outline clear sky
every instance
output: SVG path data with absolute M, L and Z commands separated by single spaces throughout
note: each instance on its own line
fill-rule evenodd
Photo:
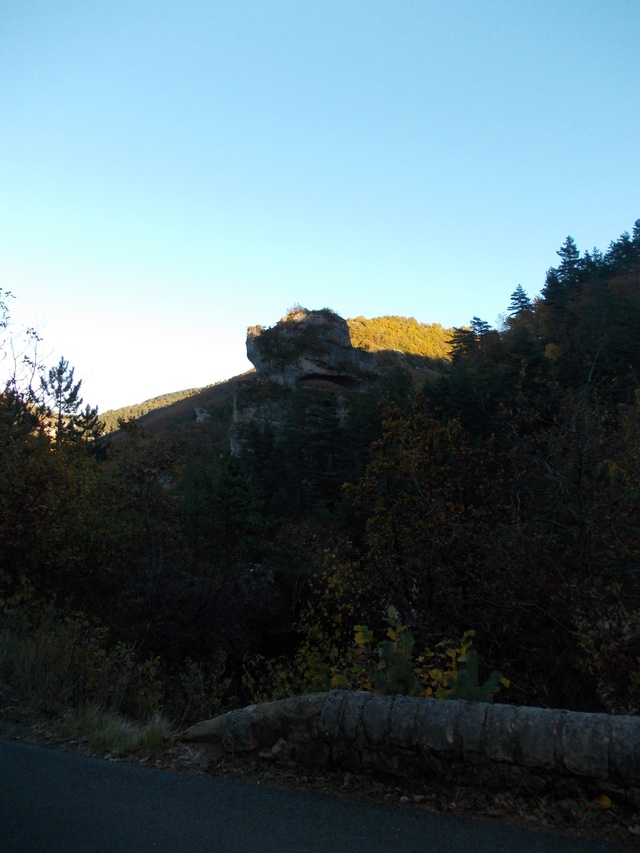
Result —
M 640 217 L 640 2 L 634 0 L 162 0 L 0 0 L 0 287 L 13 292 L 12 317 L 38 327 L 51 365 L 63 354 L 83 380 L 84 401 L 106 410 L 168 392 L 226 379 L 250 368 L 245 351 L 246 326 L 274 324 L 293 304 L 332 308 L 344 317 L 398 314 L 450 326 L 466 325 L 475 314 L 495 325 L 519 282 L 534 297 L 565 238 L 571 233 L 580 249 L 605 249 Z

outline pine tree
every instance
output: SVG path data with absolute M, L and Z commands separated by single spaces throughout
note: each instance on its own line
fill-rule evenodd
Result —
M 41 377 L 41 391 L 45 401 L 49 401 L 50 417 L 55 417 L 55 432 L 57 442 L 62 436 L 64 431 L 66 419 L 77 414 L 83 400 L 80 395 L 81 381 L 74 384 L 74 367 L 70 368 L 67 360 L 61 357 L 59 363 L 48 371 L 47 377 Z
M 453 335 L 450 341 L 451 351 L 451 358 L 454 363 L 466 355 L 472 352 L 476 349 L 476 335 L 472 329 L 461 327 L 456 327 L 453 331 Z
M 471 321 L 471 328 L 473 332 L 476 337 L 480 337 L 484 335 L 489 333 L 491 330 L 490 324 L 475 315 Z
M 532 307 L 531 301 L 520 283 L 511 296 L 511 300 L 508 311 L 510 317 L 518 316 L 526 312 L 531 311 Z
M 80 395 L 82 381 L 74 382 L 74 370 L 65 358 L 61 357 L 59 363 L 48 371 L 47 376 L 41 377 L 40 384 L 41 395 L 49 417 L 55 421 L 55 439 L 58 444 L 63 438 L 91 440 L 102 435 L 104 428 L 98 419 L 98 410 L 88 405 L 81 411 L 83 399 Z
M 570 288 L 579 283 L 579 277 L 582 266 L 580 259 L 580 253 L 572 237 L 568 236 L 565 242 L 561 248 L 557 253 L 562 260 L 557 272 L 560 281 Z

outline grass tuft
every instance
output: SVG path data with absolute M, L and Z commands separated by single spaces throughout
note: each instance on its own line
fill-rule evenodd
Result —
M 157 713 L 146 723 L 134 722 L 115 712 L 104 712 L 95 706 L 87 706 L 81 711 L 71 714 L 57 726 L 58 732 L 64 736 L 74 735 L 88 744 L 92 749 L 108 751 L 122 756 L 144 753 L 151 754 L 165 748 L 174 742 L 177 736 L 167 719 Z

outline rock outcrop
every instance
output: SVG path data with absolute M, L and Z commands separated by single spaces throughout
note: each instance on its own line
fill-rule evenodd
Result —
M 211 414 L 205 409 L 197 406 L 194 410 L 196 417 L 196 423 L 205 423 L 211 420 Z
M 328 391 L 334 395 L 336 414 L 341 418 L 345 408 L 346 395 L 366 389 L 372 381 L 381 376 L 383 372 L 373 354 L 352 346 L 347 321 L 328 309 L 313 311 L 301 308 L 290 312 L 273 327 L 265 328 L 259 326 L 249 327 L 247 335 L 247 354 L 255 369 L 255 374 L 239 387 L 234 399 L 233 425 L 230 436 L 231 453 L 238 455 L 244 451 L 244 431 L 250 426 L 280 430 L 290 416 L 292 395 L 299 389 Z M 313 394 L 308 394 L 307 402 L 313 406 Z
M 254 366 L 260 380 L 291 386 L 312 380 L 320 380 L 346 386 L 357 385 L 381 372 L 374 356 L 352 346 L 347 321 L 328 309 L 310 311 L 306 309 L 297 309 L 284 316 L 275 326 L 266 329 L 260 326 L 249 327 L 247 335 L 247 356 Z
M 457 778 L 496 787 L 515 785 L 530 790 L 542 790 L 558 782 L 579 787 L 593 785 L 623 795 L 637 806 L 640 801 L 640 718 L 484 703 L 433 700 L 401 696 L 392 697 L 338 690 L 247 707 L 195 725 L 183 733 L 183 740 L 218 754 L 256 752 L 265 757 L 284 757 L 302 764 L 343 768 L 359 772 L 373 770 L 395 775 Z

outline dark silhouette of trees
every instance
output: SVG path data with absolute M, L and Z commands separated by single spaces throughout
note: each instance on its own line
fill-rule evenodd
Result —
M 581 255 L 571 237 L 565 241 L 537 299 L 531 300 L 519 285 L 511 296 L 504 325 L 497 330 L 478 317 L 450 334 L 450 361 L 417 373 L 397 359 L 393 370 L 362 388 L 245 385 L 246 398 L 266 415 L 233 427 L 234 454 L 222 443 L 232 402 L 218 424 L 175 442 L 169 434 L 155 435 L 132 420 L 121 420 L 117 432 L 102 440 L 96 410 L 82 407 L 81 385 L 65 358 L 44 374 L 30 337 L 21 349 L 10 349 L 7 293 L 0 291 L 0 344 L 7 375 L 0 398 L 0 603 L 45 599 L 101 617 L 112 633 L 150 654 L 161 654 L 178 670 L 186 656 L 207 667 L 224 652 L 238 684 L 243 655 L 262 653 L 265 643 L 292 658 L 300 644 L 296 618 L 311 602 L 324 600 L 322 586 L 349 577 L 349 610 L 378 625 L 390 606 L 396 607 L 421 648 L 474 629 L 480 663 L 512 679 L 508 700 L 584 709 L 633 712 L 640 708 L 640 588 L 640 414 L 640 220 L 604 253 L 596 249 Z M 432 329 L 380 317 L 371 349 L 399 342 L 398 349 L 428 346 Z M 360 317 L 351 330 L 364 347 L 367 324 Z M 291 342 L 273 339 L 276 355 Z M 349 639 L 352 625 L 340 628 Z

